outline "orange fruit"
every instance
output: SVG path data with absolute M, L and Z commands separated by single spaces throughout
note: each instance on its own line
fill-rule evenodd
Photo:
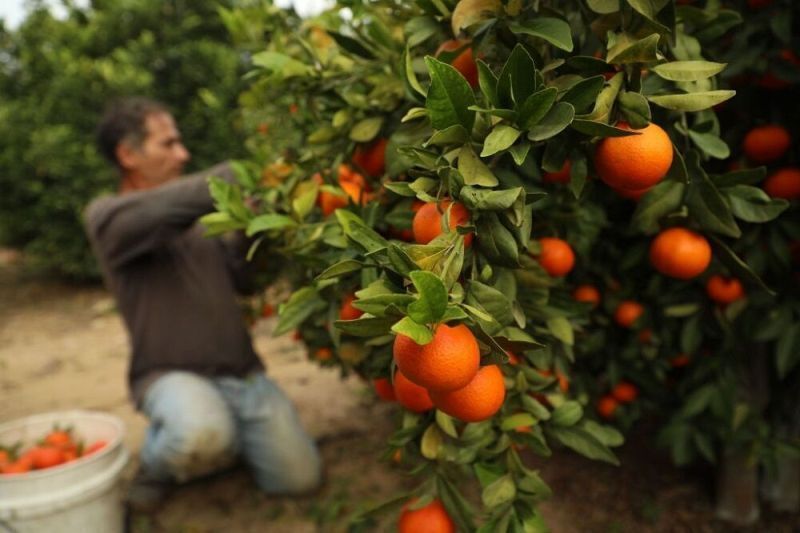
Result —
M 629 403 L 635 400 L 638 396 L 639 392 L 637 387 L 629 382 L 625 381 L 621 381 L 612 389 L 611 394 L 613 398 L 622 403 Z
M 520 360 L 518 356 L 514 353 L 510 351 L 506 351 L 506 353 L 508 357 L 508 363 L 511 365 L 515 365 L 519 364 Z
M 440 323 L 436 328 L 431 342 L 425 345 L 419 345 L 409 337 L 402 334 L 396 336 L 393 347 L 394 359 L 398 367 L 409 380 L 430 390 L 450 391 L 462 388 L 470 382 L 478 371 L 480 364 L 479 346 L 473 333 L 463 323 L 452 327 Z
M 64 451 L 59 448 L 50 446 L 38 446 L 31 449 L 29 453 L 35 469 L 40 469 L 49 468 L 64 463 L 65 461 Z
M 379 138 L 371 143 L 359 145 L 355 150 L 351 160 L 362 169 L 370 176 L 376 177 L 383 175 L 385 168 L 385 153 L 388 142 L 386 138 Z
M 796 200 L 800 199 L 800 169 L 788 167 L 776 171 L 765 180 L 763 187 L 769 196 L 776 198 L 781 198 L 789 200 Z
M 477 422 L 489 419 L 502 407 L 505 397 L 505 386 L 502 373 L 498 365 L 489 365 L 480 368 L 472 380 L 465 386 L 459 389 L 450 391 L 430 391 L 435 407 L 447 414 L 465 422 Z
M 709 277 L 706 285 L 706 291 L 710 299 L 719 304 L 726 305 L 740 299 L 744 296 L 744 289 L 742 284 L 739 279 L 732 277 L 727 278 L 716 274 Z
M 338 182 L 340 183 L 349 182 L 354 183 L 360 187 L 368 190 L 369 188 L 366 180 L 363 175 L 355 171 L 347 164 L 340 164 L 337 171 Z
M 597 411 L 602 418 L 609 420 L 613 418 L 616 410 L 619 405 L 617 399 L 610 395 L 607 395 L 600 398 L 597 404 Z
M 364 311 L 356 308 L 351 304 L 355 299 L 355 294 L 349 294 L 344 297 L 340 308 L 339 319 L 342 320 L 353 320 L 357 319 L 363 315 Z
M 791 139 L 788 130 L 782 126 L 778 125 L 765 125 L 752 128 L 746 135 L 743 141 L 743 150 L 748 159 L 756 163 L 767 163 L 779 159 L 787 150 L 791 143 Z
M 451 61 L 451 65 L 466 79 L 470 86 L 474 88 L 478 86 L 479 79 L 477 66 L 471 46 L 469 46 Z M 468 43 L 455 39 L 451 39 L 442 43 L 436 51 L 435 56 L 437 57 L 443 52 L 448 52 L 456 50 Z
M 412 228 L 415 241 L 420 244 L 427 244 L 443 232 L 442 227 L 443 212 L 452 204 L 452 208 L 450 209 L 449 226 L 450 230 L 454 230 L 457 226 L 464 225 L 469 222 L 470 217 L 469 212 L 463 204 L 458 203 L 454 203 L 449 200 L 443 200 L 438 206 L 432 202 L 426 203 L 417 210 L 412 221 Z M 464 242 L 466 248 L 470 245 L 472 240 L 472 234 L 464 235 Z
M 408 508 L 413 505 L 416 499 L 411 499 L 403 508 L 398 523 L 398 533 L 455 533 L 456 529 L 455 524 L 447 512 L 440 500 L 435 499 L 429 504 L 418 509 L 412 510 Z
M 396 400 L 404 407 L 412 412 L 421 413 L 432 409 L 434 405 L 428 390 L 410 381 L 401 371 L 397 371 L 395 375 L 393 384 Z
M 602 139 L 596 147 L 594 157 L 595 169 L 598 175 L 606 184 L 615 189 L 619 189 L 639 191 L 653 186 L 662 180 L 670 168 L 673 158 L 673 148 L 671 140 L 665 131 L 653 122 L 646 127 L 636 131 L 641 134 L 623 137 L 611 137 Z M 617 124 L 618 128 L 631 129 L 627 123 L 622 122 Z
M 538 261 L 548 274 L 554 277 L 561 277 L 566 275 L 573 269 L 575 261 L 575 255 L 569 244 L 565 241 L 558 238 L 546 237 L 539 239 L 540 247 L 540 251 L 538 257 Z
M 261 315 L 263 318 L 267 318 L 271 317 L 274 313 L 274 307 L 269 303 L 264 303 L 261 310 Z
M 670 359 L 669 364 L 674 368 L 681 368 L 686 366 L 690 364 L 691 360 L 689 356 L 685 354 L 679 354 Z
M 567 183 L 570 181 L 571 163 L 569 160 L 565 160 L 565 161 L 561 169 L 556 172 L 547 172 L 543 173 L 543 181 L 550 183 Z
M 392 402 L 396 401 L 396 397 L 394 389 L 389 379 L 385 378 L 378 378 L 373 380 L 373 385 L 377 395 L 383 400 L 388 402 Z
M 773 4 L 773 0 L 747 0 L 747 4 L 749 8 L 753 10 L 757 10 L 762 9 L 769 6 Z
M 626 328 L 631 328 L 644 313 L 644 307 L 636 301 L 630 300 L 623 300 L 618 306 L 614 314 L 614 320 L 619 325 Z
M 29 472 L 33 467 L 32 459 L 29 457 L 22 457 L 1 467 L 0 468 L 0 473 L 5 474 L 19 474 Z
M 354 203 L 363 205 L 368 200 L 369 196 L 363 193 L 364 189 L 356 183 L 352 181 L 344 181 L 339 184 L 345 194 L 338 194 L 325 191 L 321 191 L 318 197 L 317 201 L 321 208 L 324 216 L 328 216 L 333 213 L 336 209 L 343 208 L 348 205 L 348 196 Z
M 649 328 L 643 328 L 639 333 L 637 337 L 639 342 L 643 344 L 647 344 L 651 342 L 652 338 L 652 330 Z
M 575 288 L 572 293 L 572 296 L 574 300 L 584 303 L 590 303 L 594 308 L 600 303 L 601 295 L 599 291 L 595 286 L 588 284 L 583 284 Z
M 327 361 L 333 359 L 333 353 L 331 349 L 327 347 L 322 347 L 315 351 L 314 358 L 319 361 Z
M 665 275 L 679 279 L 686 280 L 693 278 L 703 273 L 711 262 L 712 253 L 710 245 L 705 237 L 693 231 L 679 227 L 666 229 L 658 234 L 651 244 L 649 253 L 650 261 L 654 268 Z
M 83 456 L 87 456 L 99 451 L 107 445 L 107 441 L 100 439 L 102 440 L 98 440 L 87 446 L 83 452 Z

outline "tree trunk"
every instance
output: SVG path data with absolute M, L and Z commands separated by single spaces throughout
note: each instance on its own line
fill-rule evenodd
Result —
M 758 466 L 748 458 L 747 454 L 739 450 L 726 450 L 720 459 L 717 472 L 717 490 L 716 517 L 738 526 L 751 525 L 758 520 L 760 513 L 758 494 Z

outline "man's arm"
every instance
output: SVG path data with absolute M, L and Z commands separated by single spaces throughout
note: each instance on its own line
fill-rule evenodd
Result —
M 88 234 L 97 252 L 101 254 L 108 268 L 117 268 L 138 257 L 162 246 L 194 223 L 197 218 L 213 210 L 213 202 L 208 189 L 207 177 L 214 176 L 232 179 L 232 171 L 226 162 L 208 169 L 154 189 L 132 192 L 113 197 L 96 200 L 86 209 L 85 220 Z

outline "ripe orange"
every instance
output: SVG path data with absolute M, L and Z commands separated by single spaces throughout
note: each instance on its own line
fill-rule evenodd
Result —
M 769 6 L 773 3 L 773 0 L 747 0 L 747 4 L 749 8 L 753 10 L 757 10 L 762 9 Z
M 264 303 L 261 310 L 261 316 L 264 318 L 268 318 L 274 315 L 274 307 L 269 303 Z
M 600 303 L 601 295 L 599 291 L 594 285 L 584 284 L 575 288 L 572 293 L 572 297 L 577 301 L 585 303 L 590 303 L 594 308 Z
M 413 412 L 421 413 L 432 409 L 434 405 L 428 390 L 410 381 L 401 371 L 397 371 L 394 378 L 394 391 L 396 399 L 403 407 Z
M 396 397 L 394 389 L 389 379 L 385 378 L 378 378 L 373 380 L 373 385 L 377 395 L 383 400 L 388 402 L 392 402 L 396 401 Z
M 573 269 L 575 261 L 575 255 L 569 244 L 565 241 L 558 238 L 547 237 L 539 239 L 541 249 L 538 257 L 538 261 L 548 274 L 555 277 L 561 277 L 566 275 Z
M 33 467 L 32 459 L 29 457 L 21 457 L 13 462 L 8 463 L 4 466 L 0 467 L 0 473 L 5 474 L 19 474 L 29 472 Z
M 630 300 L 624 300 L 618 306 L 614 314 L 614 320 L 619 325 L 626 328 L 632 328 L 637 320 L 644 314 L 644 307 L 636 301 Z
M 756 163 L 767 163 L 779 159 L 787 150 L 792 142 L 788 131 L 783 126 L 777 125 L 765 125 L 753 128 L 746 135 L 743 141 L 743 150 L 748 159 Z
M 665 131 L 653 122 L 646 127 L 637 131 L 641 134 L 624 137 L 611 137 L 602 139 L 597 145 L 594 156 L 595 169 L 599 177 L 612 188 L 639 191 L 653 186 L 662 180 L 670 168 L 673 158 L 673 148 L 671 140 Z M 616 126 L 625 129 L 631 129 L 627 123 L 621 122 Z
M 83 452 L 83 456 L 87 456 L 99 451 L 103 449 L 107 444 L 106 440 L 98 440 L 87 446 Z
M 720 275 L 712 275 L 708 280 L 706 284 L 706 291 L 710 299 L 719 304 L 726 305 L 738 300 L 744 296 L 744 291 L 743 286 L 739 279 L 733 277 L 727 278 Z
M 467 385 L 459 389 L 451 391 L 430 391 L 435 407 L 447 414 L 465 422 L 479 422 L 490 418 L 502 407 L 505 397 L 505 387 L 502 373 L 498 365 L 489 365 L 480 368 L 475 376 Z
M 677 355 L 670 359 L 669 364 L 674 368 L 681 368 L 686 366 L 690 364 L 691 358 L 687 355 L 682 353 Z
M 66 448 L 74 445 L 71 435 L 68 431 L 60 430 L 57 429 L 50 432 L 44 439 L 43 444 L 53 447 L 62 448 Z
M 462 74 L 472 88 L 478 87 L 479 79 L 477 66 L 471 46 L 469 46 L 451 61 L 451 65 Z M 436 51 L 435 56 L 437 57 L 443 52 L 448 52 L 457 50 L 467 43 L 455 39 L 451 39 L 442 43 Z
M 65 462 L 64 451 L 59 448 L 50 446 L 38 446 L 31 449 L 30 452 L 34 468 L 39 469 L 49 468 L 61 464 Z
M 800 199 L 800 169 L 796 168 L 788 167 L 776 171 L 765 180 L 763 186 L 768 195 L 774 198 L 781 198 L 789 200 L 796 200 Z
M 545 172 L 542 177 L 543 177 L 543 181 L 550 183 L 567 183 L 570 181 L 571 163 L 569 160 L 565 160 L 565 161 L 561 169 L 556 172 Z
M 399 519 L 398 526 L 398 533 L 455 533 L 456 527 L 440 500 L 434 499 L 430 504 L 415 510 L 408 509 L 417 499 L 412 499 L 404 506 Z
M 369 187 L 363 175 L 355 171 L 347 164 L 340 164 L 337 171 L 338 180 L 340 184 L 346 182 L 354 183 L 360 187 L 369 190 Z
M 613 418 L 616 410 L 619 405 L 617 399 L 610 395 L 607 395 L 600 398 L 597 404 L 597 411 L 602 418 L 609 420 Z
M 679 279 L 687 280 L 695 277 L 703 273 L 711 262 L 712 253 L 710 245 L 704 236 L 685 228 L 675 227 L 663 231 L 652 241 L 649 253 L 650 261 L 654 268 L 663 274 Z
M 519 364 L 520 360 L 520 358 L 514 353 L 510 351 L 506 351 L 506 353 L 508 357 L 508 363 L 511 365 L 515 365 Z
M 635 400 L 638 396 L 639 392 L 637 387 L 629 382 L 625 381 L 621 381 L 610 391 L 613 398 L 622 403 L 629 403 Z
M 340 182 L 340 186 L 346 194 L 338 194 L 325 191 L 321 191 L 318 197 L 317 201 L 321 208 L 324 216 L 328 216 L 333 213 L 336 209 L 343 208 L 348 205 L 348 196 L 354 203 L 363 205 L 368 199 L 368 195 L 363 194 L 364 189 L 354 182 L 348 181 Z
M 315 351 L 314 357 L 315 359 L 322 362 L 331 360 L 333 357 L 333 353 L 331 349 L 327 347 L 323 347 Z
M 365 313 L 363 311 L 354 307 L 352 303 L 355 299 L 355 294 L 349 294 L 344 297 L 340 308 L 339 319 L 342 320 L 353 320 L 357 319 Z
M 443 213 L 452 203 L 452 208 L 450 209 L 449 226 L 450 230 L 454 230 L 457 226 L 464 225 L 469 222 L 470 217 L 469 212 L 463 204 L 458 203 L 454 203 L 448 200 L 443 200 L 438 206 L 432 202 L 427 203 L 420 207 L 414 216 L 412 223 L 412 228 L 415 241 L 420 244 L 427 244 L 442 233 L 442 225 Z M 470 246 L 473 235 L 469 234 L 464 236 L 464 241 L 465 247 Z
M 388 142 L 386 138 L 379 138 L 371 143 L 364 145 L 359 145 L 353 153 L 352 161 L 362 169 L 370 176 L 376 177 L 383 175 L 385 168 L 385 153 Z
M 480 364 L 479 346 L 473 333 L 463 323 L 452 327 L 440 323 L 436 328 L 432 341 L 425 345 L 419 345 L 409 337 L 401 334 L 396 335 L 393 347 L 394 360 L 399 368 L 408 379 L 417 384 L 430 390 L 450 391 L 462 388 L 470 382 L 478 371 Z

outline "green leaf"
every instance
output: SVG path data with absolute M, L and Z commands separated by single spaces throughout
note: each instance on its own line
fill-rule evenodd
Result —
M 680 333 L 680 346 L 682 351 L 686 354 L 693 354 L 698 350 L 702 343 L 703 337 L 701 327 L 701 315 L 698 314 L 691 317 L 683 323 Z
M 493 509 L 510 502 L 513 501 L 516 495 L 516 486 L 511 474 L 506 474 L 493 482 L 484 488 L 481 495 L 484 506 L 488 509 Z
M 437 424 L 442 431 L 449 436 L 453 438 L 457 439 L 459 436 L 457 431 L 452 417 L 441 411 L 437 409 L 435 413 L 435 419 Z
M 596 13 L 601 14 L 609 14 L 614 13 L 620 11 L 620 0 L 587 0 L 587 3 L 590 9 Z
M 477 243 L 479 248 L 490 260 L 499 264 L 514 267 L 519 265 L 519 248 L 516 240 L 514 236 L 500 221 L 496 213 L 489 211 L 482 214 L 476 223 L 477 229 Z
M 651 68 L 651 70 L 661 77 L 668 80 L 681 82 L 702 80 L 714 76 L 723 70 L 727 64 L 704 61 L 673 61 L 675 62 L 664 63 Z
M 730 150 L 728 146 L 723 140 L 713 133 L 699 133 L 693 130 L 689 130 L 688 134 L 697 147 L 710 156 L 719 159 L 724 159 L 728 158 L 730 154 Z
M 368 142 L 375 138 L 381 129 L 383 122 L 383 117 L 371 117 L 362 120 L 355 124 L 350 133 L 350 139 L 356 142 Z
M 565 344 L 572 346 L 574 342 L 574 334 L 572 326 L 568 319 L 562 316 L 558 316 L 547 319 L 547 327 L 553 336 Z
M 714 247 L 714 256 L 718 259 L 730 270 L 732 274 L 740 279 L 744 283 L 749 283 L 760 287 L 771 295 L 775 295 L 774 291 L 768 287 L 758 275 L 728 247 L 726 243 L 711 233 L 709 237 Z
M 673 180 L 663 180 L 641 199 L 631 220 L 631 226 L 638 229 L 646 234 L 653 234 L 658 231 L 660 219 L 679 209 L 683 204 L 683 199 L 686 186 L 681 182 Z
M 690 152 L 687 156 L 687 167 L 693 178 L 688 192 L 687 201 L 691 217 L 699 223 L 704 229 L 737 238 L 741 236 L 741 231 L 733 218 L 731 211 L 714 184 L 710 180 L 701 167 L 696 153 Z
M 426 91 L 419 82 L 413 67 L 413 59 L 409 48 L 414 45 L 409 42 L 407 45 L 403 55 L 404 69 L 403 73 L 406 81 L 409 87 L 418 94 L 423 97 L 425 97 L 427 93 Z
M 321 281 L 327 279 L 337 278 L 350 273 L 361 270 L 364 265 L 359 261 L 352 259 L 348 259 L 340 261 L 324 270 L 324 271 L 315 278 L 315 281 Z
M 746 185 L 734 185 L 736 186 L 721 189 L 720 192 L 725 196 L 729 203 L 734 216 L 747 222 L 760 223 L 768 222 L 775 219 L 788 208 L 790 204 L 786 199 L 771 199 L 763 189 Z
M 252 61 L 255 66 L 264 68 L 283 79 L 288 79 L 294 77 L 310 76 L 313 72 L 313 68 L 284 54 L 271 51 L 263 51 L 252 55 Z
M 548 87 L 529 96 L 519 108 L 518 121 L 521 127 L 527 130 L 531 128 L 544 118 L 555 102 L 558 91 L 555 87 Z
M 586 108 L 595 103 L 598 96 L 603 88 L 605 81 L 604 76 L 595 76 L 583 80 L 572 86 L 562 97 L 560 101 L 572 104 L 575 109 L 576 113 L 580 113 L 584 112 Z
M 648 96 L 648 101 L 665 108 L 680 111 L 695 112 L 710 108 L 733 97 L 737 93 L 732 90 L 716 90 L 710 91 L 680 94 Z
M 410 273 L 411 280 L 418 292 L 418 299 L 408 306 L 408 316 L 418 324 L 424 324 L 435 323 L 441 320 L 447 307 L 448 301 L 448 293 L 442 280 L 433 273 L 424 271 L 415 271 Z
M 561 132 L 572 122 L 575 115 L 575 109 L 570 103 L 560 102 L 553 106 L 544 118 L 537 124 L 529 129 L 528 138 L 532 141 L 539 141 L 551 138 Z
M 779 337 L 775 347 L 776 365 L 779 377 L 783 380 L 800 362 L 800 322 L 795 322 L 784 334 Z
M 507 149 L 518 139 L 522 132 L 510 126 L 500 124 L 493 129 L 485 139 L 483 149 L 480 155 L 482 157 L 487 157 Z
M 334 321 L 334 326 L 343 333 L 354 336 L 372 338 L 387 335 L 390 331 L 391 325 L 395 320 L 383 317 L 371 317 L 364 316 L 353 320 L 338 320 Z
M 350 53 L 365 59 L 374 59 L 375 57 L 374 53 L 365 45 L 356 39 L 331 30 L 325 30 L 336 42 L 339 47 Z
M 244 222 L 234 219 L 229 213 L 221 212 L 214 212 L 205 215 L 200 218 L 200 223 L 206 228 L 205 235 L 208 236 L 213 236 L 229 232 L 235 230 L 239 230 L 246 226 Z
M 426 106 L 428 110 L 432 126 L 437 129 L 442 130 L 454 125 L 459 124 L 468 131 L 472 131 L 476 113 L 467 109 L 476 103 L 473 91 L 460 73 L 452 66 L 429 56 L 425 60 L 431 76 L 431 85 L 426 100 Z
M 423 434 L 420 445 L 420 450 L 423 457 L 430 460 L 435 460 L 438 456 L 443 443 L 443 438 L 441 432 L 435 424 L 430 424 Z
M 609 448 L 590 433 L 583 429 L 575 427 L 565 427 L 553 426 L 548 428 L 548 433 L 554 438 L 569 448 L 588 458 L 603 461 L 618 466 L 619 462 Z
M 490 315 L 492 319 L 505 326 L 513 323 L 513 319 L 512 303 L 504 293 L 495 288 L 475 280 L 471 280 L 468 285 L 467 298 L 467 302 L 473 306 L 478 305 Z
M 479 86 L 483 95 L 492 106 L 498 106 L 499 102 L 497 92 L 498 79 L 487 64 L 479 58 L 476 62 L 478 68 L 479 80 Z
M 641 94 L 634 92 L 624 92 L 619 95 L 618 100 L 620 109 L 632 128 L 637 129 L 646 127 L 649 123 L 651 119 L 651 111 L 646 98 Z
M 636 11 L 650 21 L 657 23 L 656 17 L 657 13 L 669 2 L 662 1 L 646 0 L 626 0 L 627 3 Z
M 278 229 L 283 229 L 289 227 L 293 227 L 297 225 L 293 219 L 284 215 L 276 214 L 264 214 L 252 219 L 248 225 L 246 232 L 247 236 L 252 236 L 260 232 Z
M 717 187 L 722 191 L 723 188 L 738 185 L 755 185 L 761 183 L 764 179 L 766 175 L 766 168 L 762 166 L 757 168 L 740 170 L 734 171 L 719 175 L 711 175 L 710 177 Z
M 704 411 L 708 406 L 716 392 L 716 388 L 714 384 L 707 384 L 694 391 L 686 398 L 680 411 L 680 415 L 684 418 L 690 418 Z
M 294 292 L 290 297 L 288 301 L 282 304 L 279 309 L 279 319 L 273 335 L 278 336 L 283 334 L 295 328 L 312 315 L 321 311 L 326 308 L 328 304 L 321 297 L 315 288 L 311 287 L 304 287 Z
M 655 33 L 638 41 L 634 37 L 624 34 L 618 36 L 616 45 L 608 51 L 607 62 L 613 64 L 646 63 L 658 60 L 658 43 L 660 38 L 659 34 Z
M 431 145 L 438 146 L 443 146 L 463 144 L 469 140 L 469 133 L 459 124 L 457 124 L 444 129 L 444 130 L 435 131 L 431 137 L 424 143 L 423 147 L 427 147 Z
M 590 120 L 580 119 L 577 118 L 572 121 L 571 126 L 574 129 L 580 132 L 593 137 L 621 137 L 635 135 L 638 134 L 630 129 L 625 129 L 614 127 L 602 122 Z
M 607 446 L 612 447 L 621 446 L 624 441 L 623 435 L 615 428 L 611 426 L 604 426 L 590 420 L 585 420 L 581 425 L 588 433 Z
M 384 250 L 388 247 L 388 241 L 383 237 L 364 223 L 364 221 L 354 213 L 343 209 L 336 209 L 335 214 L 339 223 L 343 229 L 346 236 L 369 253 L 373 253 Z
M 433 337 L 433 334 L 429 328 L 423 325 L 417 323 L 409 317 L 405 317 L 392 326 L 391 331 L 408 336 L 415 342 L 420 345 L 425 345 L 432 341 Z
M 475 186 L 492 187 L 497 185 L 499 182 L 497 178 L 486 164 L 482 162 L 478 156 L 474 153 L 470 144 L 465 144 L 459 152 L 458 159 L 458 170 L 462 177 L 466 185 Z
M 518 43 L 514 48 L 505 63 L 498 79 L 496 92 L 499 106 L 508 109 L 519 107 L 536 89 L 536 68 L 533 59 L 523 45 Z
M 529 413 L 518 413 L 504 418 L 501 423 L 500 426 L 502 430 L 507 431 L 513 430 L 519 427 L 528 427 L 535 424 L 539 421 Z
M 509 29 L 516 34 L 522 34 L 542 38 L 556 47 L 570 53 L 573 49 L 573 45 L 570 27 L 566 21 L 560 19 L 547 17 L 538 17 L 521 23 L 514 21 L 509 24 Z
M 498 190 L 491 190 L 479 189 L 469 186 L 465 186 L 460 191 L 459 200 L 472 211 L 499 211 L 511 208 L 524 191 L 523 187 L 517 187 L 512 189 Z
M 552 413 L 552 422 L 559 426 L 573 426 L 583 417 L 583 409 L 578 401 L 569 400 L 557 407 Z

